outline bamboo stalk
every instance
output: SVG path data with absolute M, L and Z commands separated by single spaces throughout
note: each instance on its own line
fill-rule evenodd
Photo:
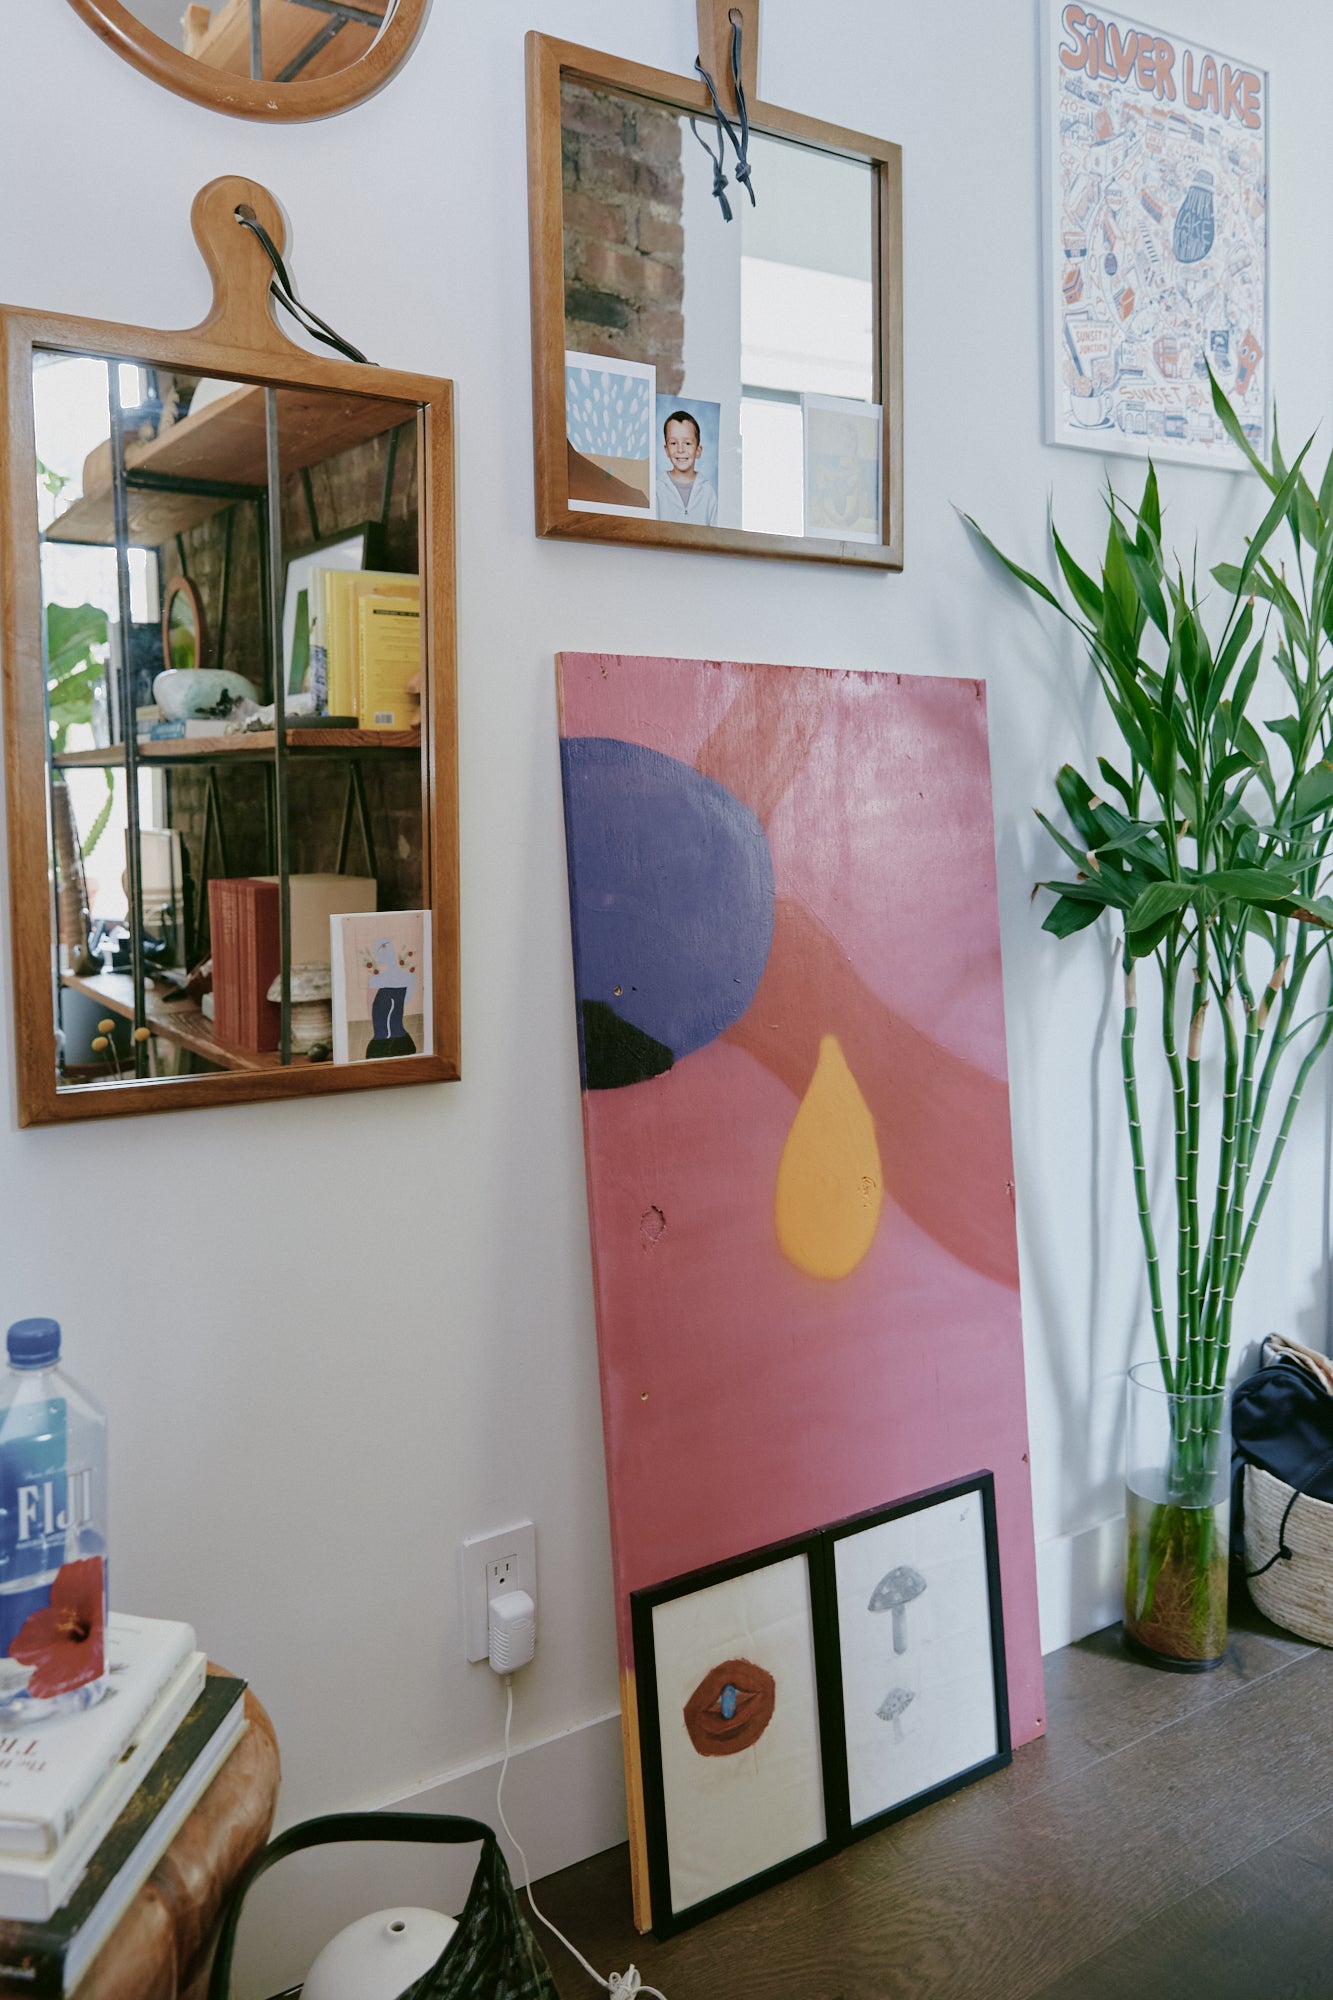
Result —
M 1206 1276 L 1206 1300 L 1202 1329 L 1201 1353 L 1191 1368 L 1191 1387 L 1198 1387 L 1211 1378 L 1211 1363 L 1216 1341 L 1217 1317 L 1220 1305 L 1228 1207 L 1235 1164 L 1239 1081 L 1239 1049 L 1232 1006 L 1232 987 L 1225 989 L 1222 1006 L 1225 1042 L 1224 1080 L 1218 1174 Z
M 1208 1381 L 1217 1386 L 1224 1381 L 1230 1350 L 1233 1309 L 1242 1266 L 1241 1247 L 1245 1199 L 1253 1153 L 1251 1134 L 1254 1098 L 1254 1074 L 1262 1028 L 1252 997 L 1247 995 L 1247 1014 L 1238 1111 L 1238 1146 L 1232 1197 L 1227 1225 L 1227 1239 L 1216 1353 Z
M 1163 1043 L 1171 1079 L 1174 1138 L 1177 1239 L 1177 1297 L 1176 1362 L 1177 1374 L 1187 1362 L 1190 1333 L 1190 1310 L 1194 1279 L 1191 1258 L 1189 1224 L 1189 1126 L 1185 1080 L 1176 1037 L 1177 980 L 1180 960 L 1173 945 L 1168 946 L 1162 968 L 1163 1007 L 1162 1022 Z
M 1206 988 L 1206 937 L 1201 936 L 1195 974 L 1196 985 L 1202 995 L 1193 1013 L 1187 1049 L 1187 1229 L 1190 1284 L 1188 1336 L 1187 1345 L 1192 1359 L 1199 1355 L 1203 1280 L 1198 1196 L 1201 1108 L 1201 1068 L 1203 1037 L 1208 1003 Z
M 1333 1035 L 1333 1011 L 1331 1009 L 1314 1044 L 1301 1063 L 1269 1159 L 1242 1246 L 1241 1255 L 1242 1271 L 1248 1256 L 1293 1124 L 1302 1093 L 1311 1071 Z
M 1126 945 L 1124 960 L 1125 996 L 1121 1043 L 1122 1073 L 1127 1113 L 1139 1223 L 1145 1251 L 1154 1332 L 1164 1379 L 1168 1392 L 1174 1389 L 1175 1379 L 1166 1338 L 1158 1253 L 1152 1219 L 1142 1140 L 1134 1049 L 1137 1020 L 1136 984 L 1134 964 Z

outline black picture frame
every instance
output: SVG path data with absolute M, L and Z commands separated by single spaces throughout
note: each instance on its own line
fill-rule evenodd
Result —
M 302 593 L 301 581 L 315 557 L 354 543 L 360 542 L 358 567 L 364 570 L 378 566 L 382 531 L 376 522 L 359 522 L 348 527 L 286 549 L 283 572 L 283 628 L 282 651 L 287 696 L 299 692 L 304 682 L 308 656 L 301 662 L 299 677 L 293 657 L 292 634 L 298 623 L 296 600 Z
M 861 1838 L 899 1820 L 1012 1763 L 1012 1757 L 994 1483 L 992 1472 L 984 1471 L 942 1486 L 918 1492 L 878 1509 L 833 1523 L 822 1535 L 828 1612 L 823 1635 L 823 1657 L 834 1682 L 825 1741 L 826 1759 L 825 1782 L 826 1811 L 839 1846 Z M 846 1690 L 841 1636 L 837 1552 L 839 1545 L 889 1524 L 935 1509 L 948 1509 L 953 1502 L 975 1495 L 979 1499 L 987 1601 L 985 1623 L 989 1638 L 995 1745 L 993 1754 L 967 1762 L 878 1811 L 854 1817 L 850 1791 Z M 910 1616 L 906 1606 L 892 1616 L 907 1621 Z
M 666 1939 L 790 1877 L 848 1845 L 1012 1763 L 993 1473 L 982 1471 L 935 1488 L 926 1489 L 815 1530 L 630 1593 L 640 1763 L 653 1935 Z M 671 1844 L 663 1761 L 663 1719 L 655 1615 L 659 1608 L 797 1557 L 807 1566 L 824 1837 L 694 1902 L 675 1908 L 671 1890 Z M 853 1819 L 850 1792 L 843 1653 L 839 1630 L 837 1545 L 891 1523 L 974 1494 L 980 1503 L 995 1740 L 994 1753 L 943 1774 L 938 1780 L 872 1814 Z
M 639 1738 L 653 1932 L 659 1939 L 672 1936 L 799 1872 L 833 1852 L 836 1844 L 828 1827 L 826 1748 L 828 1675 L 820 1655 L 820 1633 L 827 1628 L 824 1558 L 818 1534 L 793 1538 L 630 1594 Z M 671 1892 L 671 1843 L 664 1778 L 655 1614 L 665 1605 L 793 1559 L 804 1559 L 807 1569 L 814 1663 L 813 1678 L 824 1837 L 702 1899 L 676 1909 Z

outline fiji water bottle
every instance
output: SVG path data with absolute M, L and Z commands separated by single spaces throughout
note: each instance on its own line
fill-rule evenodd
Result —
M 32 1317 L 12 1324 L 7 1335 L 8 1366 L 0 1383 L 0 1708 L 9 1718 L 46 1716 L 90 1705 L 104 1693 L 107 1595 L 106 1506 L 106 1420 L 98 1406 L 59 1369 L 61 1329 L 55 1320 Z

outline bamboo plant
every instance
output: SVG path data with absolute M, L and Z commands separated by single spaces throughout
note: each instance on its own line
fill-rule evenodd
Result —
M 1098 577 L 1080 567 L 1051 523 L 1052 546 L 1073 608 L 984 539 L 1010 572 L 1080 632 L 1125 749 L 1118 761 L 1098 756 L 1095 783 L 1067 764 L 1055 780 L 1069 831 L 1037 814 L 1073 873 L 1039 885 L 1054 895 L 1043 928 L 1068 938 L 1110 912 L 1121 940 L 1124 992 L 1120 1053 L 1135 1197 L 1161 1381 L 1181 1414 L 1170 1484 L 1183 1503 L 1215 1474 L 1216 1416 L 1228 1372 L 1236 1295 L 1309 1078 L 1333 1035 L 1328 973 L 1333 901 L 1326 893 L 1333 828 L 1333 453 L 1315 492 L 1304 470 L 1309 443 L 1288 468 L 1275 435 L 1269 462 L 1258 455 L 1215 380 L 1212 399 L 1220 421 L 1269 490 L 1271 502 L 1237 563 L 1219 563 L 1203 581 L 1164 544 L 1157 476 L 1151 464 L 1137 508 L 1109 492 L 1107 539 Z M 1155 1204 L 1146 1161 L 1140 1106 L 1142 975 L 1150 970 L 1158 1025 L 1152 1053 L 1170 1103 L 1174 1169 L 1168 1192 Z M 1164 1521 L 1138 1590 L 1150 1596 L 1181 1523 Z M 1221 1104 L 1205 1088 L 1205 1058 L 1221 1051 Z M 1195 1548 L 1194 1556 L 1224 1566 L 1224 1553 Z

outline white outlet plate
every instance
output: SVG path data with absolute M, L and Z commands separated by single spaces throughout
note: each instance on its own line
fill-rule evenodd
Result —
M 503 1530 L 465 1540 L 461 1549 L 460 1582 L 466 1658 L 474 1662 L 489 1659 L 488 1605 L 491 1598 L 506 1590 L 526 1590 L 536 1603 L 535 1529 L 531 1523 L 525 1522 Z

